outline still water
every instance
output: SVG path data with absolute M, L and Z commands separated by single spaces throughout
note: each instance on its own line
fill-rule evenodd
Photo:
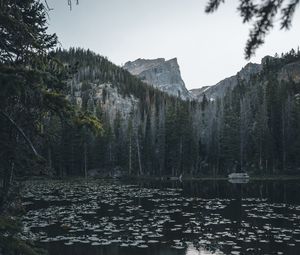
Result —
M 27 213 L 21 218 L 24 226 L 23 238 L 35 240 L 52 255 L 159 255 L 259 254 L 281 254 L 296 255 L 300 254 L 300 181 L 255 181 L 243 184 L 235 184 L 224 181 L 164 182 L 156 181 L 139 182 L 98 180 L 86 182 L 82 180 L 69 182 L 63 181 L 33 181 L 24 183 L 23 200 Z

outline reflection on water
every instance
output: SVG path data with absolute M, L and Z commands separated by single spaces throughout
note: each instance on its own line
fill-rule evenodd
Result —
M 236 179 L 229 179 L 228 181 L 233 184 L 245 184 L 249 182 L 250 181 L 249 178 L 239 178 L 241 179 L 238 178 Z
M 132 255 L 136 254 L 169 255 L 254 254 L 300 254 L 300 195 L 300 185 L 296 182 L 270 181 L 233 184 L 225 181 L 171 182 L 125 182 L 96 180 L 86 183 L 85 181 L 67 182 L 58 181 L 46 182 L 38 181 L 25 183 L 23 198 L 27 211 L 22 220 L 24 225 L 23 237 L 35 240 L 48 250 L 49 254 L 86 255 L 94 254 L 99 255 Z
M 216 255 L 216 254 L 218 255 L 225 254 L 219 251 L 215 252 L 211 252 L 202 248 L 196 249 L 196 248 L 192 246 L 188 246 L 186 250 L 186 251 L 185 255 L 212 255 L 212 254 Z

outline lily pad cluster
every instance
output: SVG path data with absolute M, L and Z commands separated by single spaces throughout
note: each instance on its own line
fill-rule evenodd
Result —
M 24 228 L 22 238 L 36 241 L 42 244 L 50 245 L 58 243 L 66 248 L 74 246 L 101 247 L 113 246 L 122 249 L 143 249 L 148 250 L 166 248 L 179 252 L 178 254 L 192 254 L 196 251 L 206 254 L 298 254 L 300 247 L 300 206 L 280 203 L 272 203 L 265 199 L 258 198 L 232 199 L 217 198 L 211 199 L 184 194 L 182 189 L 152 188 L 112 181 L 95 180 L 87 182 L 83 181 L 70 182 L 56 181 L 47 182 L 39 181 L 26 182 L 22 193 L 24 205 L 27 211 L 22 220 Z

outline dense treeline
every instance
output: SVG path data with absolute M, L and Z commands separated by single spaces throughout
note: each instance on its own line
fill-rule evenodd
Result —
M 16 174 L 21 175 L 34 173 L 59 176 L 72 175 L 84 176 L 91 172 L 106 174 L 151 175 L 155 176 L 172 175 L 224 175 L 233 171 L 250 171 L 256 174 L 286 174 L 299 172 L 300 137 L 299 132 L 300 111 L 299 100 L 299 52 L 292 51 L 279 57 L 267 58 L 260 73 L 252 76 L 250 80 L 239 79 L 238 85 L 232 90 L 228 90 L 223 98 L 211 100 L 204 95 L 202 102 L 186 101 L 168 95 L 142 82 L 122 68 L 115 65 L 106 59 L 88 50 L 76 49 L 51 51 L 57 43 L 57 36 L 46 34 L 44 6 L 32 0 L 20 3 L 8 1 L 1 10 L 1 16 L 20 22 L 19 27 L 7 22 L 2 25 L 2 35 L 5 43 L 0 47 L 0 64 L 1 98 L 0 102 L 1 166 L 1 197 L 3 198 Z M 290 65 L 294 68 L 292 72 L 287 71 Z
M 11 214 L 17 214 L 21 207 L 17 198 L 18 194 L 14 180 L 16 175 L 24 175 L 39 171 L 45 167 L 45 160 L 41 153 L 39 144 L 47 140 L 48 135 L 45 131 L 45 122 L 49 116 L 57 115 L 66 120 L 76 117 L 75 111 L 64 95 L 66 90 L 65 82 L 68 78 L 68 72 L 58 63 L 53 59 L 49 58 L 48 52 L 55 47 L 57 40 L 56 34 L 50 35 L 46 33 L 46 11 L 43 5 L 39 1 L 31 0 L 18 1 L 10 0 L 0 0 L 0 7 L 0 138 L 0 239 L 0 254 L 38 254 L 42 253 L 31 244 L 17 238 L 21 226 Z M 76 118 L 80 124 L 80 119 Z M 96 121 L 94 117 L 90 118 Z
M 249 81 L 241 80 L 235 88 L 227 92 L 224 98 L 209 100 L 204 94 L 202 102 L 186 101 L 170 96 L 145 84 L 131 74 L 102 57 L 95 54 L 88 50 L 76 49 L 53 51 L 57 44 L 57 36 L 47 34 L 47 11 L 41 2 L 33 0 L 0 0 L 0 7 L 0 197 L 0 254 L 37 254 L 32 245 L 16 238 L 20 227 L 10 216 L 9 205 L 13 200 L 13 209 L 17 208 L 17 192 L 13 191 L 16 176 L 38 175 L 71 176 L 85 176 L 89 173 L 161 176 L 200 175 L 223 175 L 229 172 L 242 170 L 251 171 L 256 174 L 300 174 L 300 121 L 299 52 L 292 51 L 280 57 L 270 58 L 265 61 L 263 71 L 258 75 L 253 76 Z
M 59 136 L 59 125 L 68 125 L 74 127 L 84 127 L 95 132 L 101 131 L 101 126 L 99 120 L 75 108 L 66 97 L 68 90 L 67 82 L 71 76 L 74 68 L 65 67 L 55 59 L 50 56 L 49 52 L 55 48 L 57 43 L 57 38 L 55 34 L 51 35 L 47 34 L 47 12 L 43 4 L 34 0 L 17 1 L 1 0 L 0 16 L 1 20 L 0 27 L 0 91 L 0 200 L 0 215 L 4 207 L 11 185 L 14 181 L 16 175 L 28 175 L 47 171 L 46 165 L 50 165 L 42 150 L 43 145 Z M 54 130 L 48 125 L 49 119 L 56 119 L 57 123 Z
M 115 173 L 121 171 L 125 174 L 158 176 L 165 175 L 178 176 L 182 174 L 193 175 L 223 175 L 233 171 L 250 171 L 256 174 L 283 174 L 298 173 L 299 161 L 297 155 L 299 151 L 299 85 L 290 77 L 281 78 L 285 67 L 299 60 L 299 52 L 292 51 L 280 57 L 266 58 L 262 72 L 248 80 L 239 79 L 238 84 L 233 90 L 228 90 L 224 98 L 220 98 L 211 101 L 204 96 L 202 102 L 184 101 L 167 95 L 147 85 L 106 59 L 91 52 L 80 49 L 70 49 L 69 51 L 59 50 L 54 54 L 63 62 L 78 66 L 78 71 L 71 82 L 70 97 L 75 103 L 81 98 L 79 106 L 91 112 L 101 119 L 105 126 L 105 131 L 102 137 L 94 137 L 87 132 L 66 128 L 65 134 L 61 136 L 63 142 L 56 142 L 51 145 L 53 153 L 51 161 L 56 163 L 57 174 L 70 174 L 83 175 L 86 169 L 94 169 L 101 173 Z M 113 88 L 117 89 L 119 95 L 129 102 L 132 96 L 138 100 L 126 110 L 112 100 Z M 99 87 L 106 83 L 112 84 L 101 91 L 101 101 L 96 95 Z
M 249 81 L 239 80 L 238 85 L 231 91 L 227 91 L 225 97 L 210 104 L 209 108 L 214 110 L 216 121 L 208 120 L 209 129 L 213 130 L 209 138 L 210 140 L 207 144 L 209 148 L 207 151 L 209 160 L 211 167 L 220 173 L 227 173 L 234 170 L 245 170 L 252 171 L 256 174 L 299 174 L 299 156 L 300 151 L 299 142 L 299 119 L 300 115 L 299 100 L 300 85 L 298 81 L 300 53 L 293 50 L 290 53 L 284 54 L 279 58 L 278 56 L 265 58 L 263 65 L 263 69 L 259 74 L 252 77 Z M 294 69 L 297 73 L 289 72 L 288 69 Z
M 30 169 L 35 168 L 33 162 L 40 162 L 42 159 L 39 152 L 34 145 L 33 137 L 37 138 L 41 126 L 40 121 L 49 110 L 50 104 L 54 109 L 56 106 L 55 100 L 59 106 L 63 115 L 67 100 L 58 96 L 64 90 L 64 86 L 62 82 L 64 75 L 59 66 L 47 58 L 47 52 L 56 45 L 57 39 L 56 35 L 47 35 L 45 25 L 46 21 L 45 17 L 46 13 L 42 5 L 33 1 L 16 2 L 8 1 L 1 1 L 1 22 L 0 67 L 0 82 L 1 86 L 0 101 L 0 149 L 1 198 L 0 205 L 1 205 L 17 171 L 23 174 Z
M 88 132 L 67 126 L 63 128 L 59 140 L 55 140 L 45 145 L 44 150 L 57 175 L 83 175 L 87 169 L 96 169 L 103 173 L 115 172 L 119 170 L 126 174 L 135 175 L 177 175 L 192 168 L 193 162 L 192 156 L 196 154 L 197 146 L 193 138 L 193 125 L 191 111 L 197 104 L 182 100 L 168 95 L 150 86 L 145 84 L 125 70 L 113 64 L 105 58 L 97 55 L 88 50 L 74 49 L 67 51 L 58 49 L 53 55 L 62 62 L 77 67 L 77 73 L 69 83 L 70 100 L 79 107 L 96 115 L 104 125 L 104 135 L 96 137 Z M 112 99 L 115 88 L 118 95 L 126 101 L 132 101 L 132 97 L 136 99 L 126 112 L 119 105 L 114 105 L 113 100 L 122 100 L 118 98 Z M 54 129 L 56 128 L 55 119 L 51 119 L 50 126 Z M 99 87 L 108 83 L 109 85 L 99 92 Z M 94 94 L 101 93 L 100 99 Z M 108 110 L 103 106 L 108 103 Z

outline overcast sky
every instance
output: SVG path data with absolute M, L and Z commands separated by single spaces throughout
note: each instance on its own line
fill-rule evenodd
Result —
M 50 12 L 49 31 L 57 34 L 62 47 L 67 48 L 72 46 L 86 48 L 107 57 L 116 64 L 121 65 L 130 60 L 141 58 L 151 59 L 162 57 L 168 59 L 177 57 L 183 78 L 188 89 L 196 88 L 215 84 L 225 78 L 235 74 L 247 63 L 244 58 L 244 48 L 248 35 L 249 27 L 242 24 L 241 19 L 236 12 L 237 0 L 231 0 L 222 5 L 216 13 L 208 15 L 203 12 L 207 0 L 80 0 L 80 5 L 73 7 L 72 12 L 68 9 L 67 0 L 48 0 L 49 6 L 55 10 Z M 297 48 L 300 43 L 300 9 L 294 17 L 292 30 L 286 31 L 279 31 L 278 24 L 267 38 L 265 45 L 256 52 L 256 56 L 252 58 L 251 62 L 259 63 L 263 56 L 288 51 L 292 48 Z

